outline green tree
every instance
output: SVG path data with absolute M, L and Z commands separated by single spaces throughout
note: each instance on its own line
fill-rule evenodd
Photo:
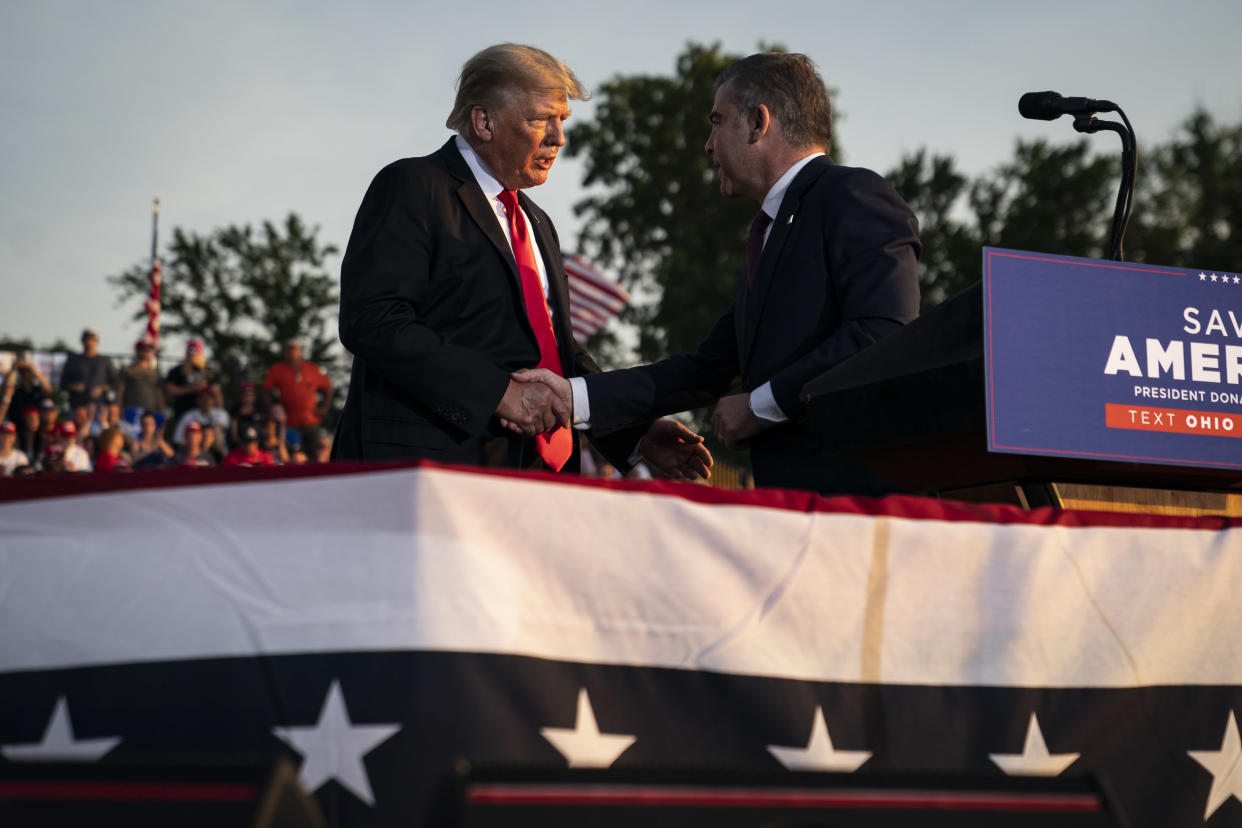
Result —
M 923 308 L 934 306 L 979 279 L 980 240 L 973 224 L 963 214 L 962 206 L 971 186 L 967 177 L 956 169 L 953 157 L 945 155 L 929 155 L 924 147 L 905 155 L 897 167 L 885 176 L 912 208 L 920 222 L 919 234 L 923 247 L 920 258 L 919 275 Z
M 6 335 L 0 335 L 0 351 L 31 351 L 36 350 L 33 341 L 30 337 L 17 338 Z
M 955 168 L 951 156 L 929 155 L 925 148 L 907 155 L 887 176 L 920 218 L 924 252 L 919 266 L 925 310 L 979 279 L 983 244 L 1090 257 L 1104 256 L 1120 170 L 1118 150 L 1090 156 L 1087 151 L 1097 143 L 1084 140 L 1058 147 L 1041 140 L 1017 143 L 1013 159 L 971 181 Z M 1142 150 L 1132 220 L 1124 243 L 1127 260 L 1175 266 L 1236 270 L 1242 255 L 1242 125 L 1221 125 L 1200 109 L 1189 116 L 1169 142 Z
M 1136 260 L 1165 265 L 1235 270 L 1242 266 L 1242 156 L 1242 125 L 1220 125 L 1204 110 L 1197 110 L 1190 115 L 1169 143 L 1154 148 L 1141 166 L 1133 219 L 1126 248 Z
M 584 185 L 591 194 L 574 206 L 583 222 L 577 248 L 591 263 L 615 275 L 635 298 L 620 316 L 637 334 L 638 359 L 647 362 L 694 349 L 733 300 L 745 266 L 746 232 L 757 205 L 746 199 L 721 197 L 715 170 L 703 148 L 710 131 L 709 117 L 720 72 L 744 55 L 724 53 L 719 43 L 707 46 L 690 42 L 676 59 L 673 75 L 616 76 L 601 86 L 594 118 L 568 129 L 566 152 L 585 161 Z M 609 331 L 594 336 L 588 346 L 603 365 L 614 367 L 632 363 L 628 350 L 617 347 Z M 690 419 L 708 438 L 714 454 L 745 465 L 745 455 L 725 451 L 711 439 L 705 408 Z M 779 45 L 759 44 L 760 51 L 784 51 Z M 834 156 L 841 154 L 834 135 Z
M 307 358 L 326 368 L 336 367 L 336 339 L 330 328 L 338 301 L 334 280 L 324 269 L 325 262 L 338 248 L 317 240 L 318 228 L 308 228 L 292 211 L 281 226 L 265 221 L 258 233 L 249 225 L 224 227 L 204 236 L 176 227 L 164 261 L 161 301 L 161 332 L 201 338 L 207 346 L 210 358 L 217 362 L 230 380 L 246 375 L 256 380 L 280 356 L 281 343 L 292 338 L 301 340 Z M 119 289 L 119 304 L 147 296 L 148 267 L 140 264 L 108 279 Z M 145 319 L 145 311 L 138 310 L 133 319 Z
M 975 180 L 969 196 L 981 244 L 1065 255 L 1099 257 L 1105 255 L 1120 165 L 1115 157 L 1089 155 L 1090 143 L 1085 139 L 1063 145 L 1053 145 L 1042 138 L 1031 142 L 1019 140 L 1013 161 L 1000 166 L 992 176 Z M 980 264 L 976 262 L 976 278 Z
M 574 206 L 584 221 L 578 249 L 596 265 L 615 274 L 636 298 L 621 316 L 638 330 L 638 357 L 646 362 L 693 349 L 734 299 L 740 274 L 745 270 L 745 232 L 758 205 L 745 199 L 723 199 L 712 163 L 704 150 L 717 75 L 743 55 L 724 53 L 719 43 L 707 46 L 690 42 L 677 58 L 673 75 L 617 76 L 601 85 L 594 119 L 573 126 L 567 133 L 567 153 L 585 160 L 584 184 L 592 193 Z M 589 344 L 605 363 L 618 363 L 598 339 Z M 780 45 L 760 44 L 760 51 L 784 51 Z
M 635 296 L 653 297 L 654 301 L 631 303 L 621 318 L 637 326 L 639 357 L 646 361 L 693 348 L 732 300 L 744 259 L 744 232 L 755 206 L 720 197 L 713 167 L 703 148 L 709 129 L 707 118 L 715 92 L 714 78 L 740 55 L 722 54 L 719 44 L 707 47 L 691 43 L 677 59 L 674 76 L 617 76 L 600 87 L 594 119 L 574 126 L 567 133 L 567 152 L 586 161 L 584 185 L 596 191 L 574 206 L 584 221 L 578 247 L 589 260 L 616 274 Z
M 1013 159 L 971 180 L 957 169 L 951 155 L 929 155 L 925 148 L 906 155 L 886 176 L 918 216 L 923 250 L 920 260 L 920 281 L 924 311 L 979 280 L 983 245 L 1088 257 L 1105 256 L 1117 183 L 1120 177 L 1119 151 L 1113 155 L 1089 155 L 1091 144 L 1086 140 L 1058 146 L 1041 139 L 1017 142 Z

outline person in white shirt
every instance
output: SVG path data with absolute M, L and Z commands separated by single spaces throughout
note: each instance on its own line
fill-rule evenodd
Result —
M 89 453 L 77 443 L 78 437 L 78 428 L 72 420 L 66 420 L 59 424 L 58 433 L 63 449 L 63 457 L 65 470 L 71 472 L 89 472 L 93 470 L 93 465 Z
M 0 476 L 11 476 L 15 469 L 28 465 L 30 460 L 25 453 L 16 447 L 17 433 L 16 425 L 10 421 L 6 420 L 0 423 Z
M 218 393 L 214 385 L 199 392 L 197 400 L 197 406 L 183 414 L 175 425 L 173 442 L 176 447 L 184 447 L 186 440 L 186 428 L 190 422 L 196 422 L 204 429 L 211 429 L 214 433 L 214 445 L 220 447 L 226 446 L 230 418 L 226 410 L 218 404 Z

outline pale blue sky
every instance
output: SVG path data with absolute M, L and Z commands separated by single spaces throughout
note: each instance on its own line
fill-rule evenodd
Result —
M 562 58 L 593 88 L 616 74 L 668 73 L 686 41 L 721 42 L 728 52 L 748 53 L 763 39 L 809 54 L 839 93 L 840 135 L 850 163 L 885 171 L 918 146 L 952 154 L 967 172 L 983 172 L 1010 156 L 1016 138 L 1076 139 L 1067 119 L 1048 123 L 1021 120 L 1015 102 L 1027 90 L 1112 99 L 1124 107 L 1143 142 L 1164 141 L 1197 104 L 1228 122 L 1242 120 L 1237 50 L 1242 23 L 1236 2 L 949 2 L 652 2 L 644 0 L 525 5 L 515 2 L 194 2 L 6 0 L 0 10 L 0 302 L 0 334 L 76 342 L 83 325 L 99 327 L 105 352 L 128 352 L 140 329 L 104 278 L 148 257 L 151 197 L 163 200 L 162 225 L 206 233 L 222 225 L 282 218 L 291 208 L 320 228 L 320 238 L 344 247 L 360 197 L 374 172 L 394 158 L 430 153 L 448 137 L 443 125 L 461 62 L 485 45 L 507 40 L 537 44 Z M 571 205 L 582 196 L 579 166 L 559 160 L 548 184 L 531 193 L 556 221 L 568 248 L 578 235 Z M 1101 134 L 1093 139 L 1103 150 L 1116 151 L 1116 136 Z M 592 104 L 576 104 L 575 117 L 590 116 Z

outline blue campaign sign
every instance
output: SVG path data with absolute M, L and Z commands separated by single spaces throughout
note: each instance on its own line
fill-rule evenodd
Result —
M 1067 456 L 1219 468 L 1242 468 L 1242 275 L 1217 271 L 1195 270 L 988 248 L 983 251 L 984 338 L 989 449 L 996 452 Z

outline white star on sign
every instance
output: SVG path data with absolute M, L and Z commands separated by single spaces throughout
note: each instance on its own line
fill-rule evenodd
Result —
M 1232 277 L 1233 284 L 1237 284 L 1242 283 L 1242 277 L 1236 276 L 1236 275 Z
M 1204 817 L 1205 822 L 1231 795 L 1242 801 L 1242 744 L 1234 712 L 1230 711 L 1219 751 L 1187 751 L 1188 755 L 1211 773 L 1213 778 Z
M 52 716 L 46 728 L 41 742 L 0 746 L 0 753 L 10 760 L 63 761 L 97 761 L 123 740 L 119 737 L 78 740 L 74 738 L 65 695 L 57 699 Z
M 1079 757 L 1080 753 L 1050 754 L 1047 747 L 1035 713 L 1031 713 L 1022 754 L 989 754 L 990 759 L 1006 774 L 1012 776 L 1057 776 Z
M 362 758 L 377 746 L 402 728 L 399 724 L 354 725 L 348 716 L 339 682 L 334 679 L 328 691 L 317 724 L 311 727 L 273 727 L 274 734 L 294 747 L 304 758 L 299 774 L 301 782 L 307 791 L 313 792 L 330 780 L 335 779 L 368 805 L 374 805 L 374 797 Z
M 1207 276 L 1204 272 L 1200 272 L 1199 277 L 1201 281 L 1206 281 Z
M 636 739 L 635 735 L 603 734 L 599 731 L 586 688 L 582 687 L 578 695 L 574 729 L 545 727 L 539 731 L 567 760 L 569 767 L 609 767 Z
M 788 769 L 794 771 L 803 770 L 853 772 L 871 757 L 872 753 L 868 751 L 856 751 L 836 750 L 833 746 L 821 708 L 817 706 L 815 710 L 810 738 L 805 748 L 768 745 L 767 750 Z
M 1217 282 L 1218 278 L 1216 274 L 1214 273 L 1210 275 L 1210 280 L 1213 282 Z

